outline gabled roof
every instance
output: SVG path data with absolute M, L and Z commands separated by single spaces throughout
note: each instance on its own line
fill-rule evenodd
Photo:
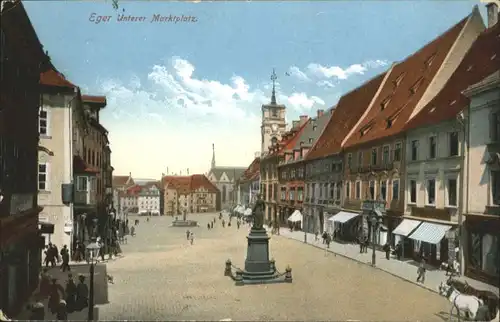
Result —
M 407 130 L 419 127 L 438 123 L 447 120 L 455 118 L 458 113 L 468 106 L 470 100 L 461 93 L 469 87 L 481 81 L 500 69 L 500 22 L 496 25 L 480 34 L 444 87 L 436 97 L 432 100 L 413 118 L 408 123 L 406 127 Z
M 133 179 L 130 176 L 130 175 L 123 176 L 123 175 L 112 176 L 112 183 L 113 187 L 122 187 L 127 185 L 127 181 L 129 180 L 130 177 L 130 183 L 128 184 L 135 184 Z
M 217 188 L 205 175 L 201 174 L 196 174 L 191 176 L 191 191 L 194 191 L 200 188 L 205 188 L 208 192 L 213 193 L 218 193 L 219 191 Z
M 78 87 L 72 83 L 65 78 L 63 74 L 60 73 L 54 69 L 50 69 L 40 74 L 40 84 L 48 86 L 60 87 L 63 88 L 71 89 L 75 89 Z
M 338 153 L 341 151 L 343 141 L 350 131 L 356 124 L 368 107 L 373 97 L 381 85 L 386 74 L 385 72 L 373 78 L 361 86 L 353 90 L 341 97 L 336 107 L 332 112 L 332 115 L 325 129 L 311 150 L 306 156 L 307 160 L 315 159 Z
M 403 61 L 393 66 L 388 73 L 378 94 L 373 101 L 372 105 L 364 118 L 352 133 L 343 146 L 347 148 L 397 134 L 402 132 L 408 119 L 441 66 L 450 50 L 471 16 L 469 15 L 437 38 Z
M 295 133 L 292 133 L 290 137 L 280 142 L 280 147 L 277 152 L 276 154 L 279 155 L 283 155 L 285 151 L 288 151 L 293 149 L 298 141 L 300 137 L 305 130 L 311 119 L 309 119 L 297 129 Z
M 216 178 L 216 181 L 219 181 L 224 173 L 225 173 L 229 180 L 231 181 L 235 180 L 241 176 L 244 172 L 247 169 L 244 167 L 217 167 L 210 169 L 209 174 L 213 174 Z
M 295 141 L 295 143 L 291 149 L 300 149 L 302 146 L 307 147 L 312 147 L 314 143 L 320 136 L 328 122 L 331 118 L 331 109 L 329 109 L 321 115 L 315 118 L 309 120 L 303 130 Z M 287 152 L 287 149 L 284 150 Z
M 131 196 L 135 196 L 139 194 L 141 192 L 142 188 L 140 185 L 134 185 L 130 187 L 125 191 L 125 194 Z
M 260 174 L 260 157 L 256 157 L 245 171 L 241 177 L 239 179 L 240 182 L 242 182 L 254 180 L 258 178 Z

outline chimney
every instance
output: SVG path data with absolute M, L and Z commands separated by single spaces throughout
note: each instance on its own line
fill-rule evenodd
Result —
M 187 168 L 187 175 L 189 175 L 189 168 Z
M 487 25 L 489 29 L 498 23 L 498 6 L 495 2 L 491 2 L 486 5 L 487 9 Z
M 296 120 L 292 121 L 292 128 L 294 128 L 294 129 L 299 127 L 300 121 Z
M 309 119 L 308 115 L 301 115 L 300 118 L 300 126 L 304 125 L 308 120 Z
M 129 172 L 129 177 L 131 177 L 131 172 Z
M 323 109 L 319 109 L 318 111 L 317 109 L 317 117 L 319 117 L 323 116 L 324 112 L 324 110 Z

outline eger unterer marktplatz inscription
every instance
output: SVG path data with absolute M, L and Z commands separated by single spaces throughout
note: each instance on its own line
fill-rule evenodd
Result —
M 245 267 L 243 270 L 233 266 L 231 260 L 227 260 L 225 264 L 225 270 L 224 274 L 231 277 L 235 281 L 236 285 L 255 284 L 264 284 L 281 283 L 285 282 L 292 283 L 291 267 L 287 267 L 284 273 L 280 273 L 276 268 L 274 260 L 269 258 L 269 237 L 266 230 L 263 225 L 265 204 L 259 195 L 255 204 L 252 210 L 253 225 L 247 238 L 248 242 L 247 250 L 247 254 L 245 262 Z

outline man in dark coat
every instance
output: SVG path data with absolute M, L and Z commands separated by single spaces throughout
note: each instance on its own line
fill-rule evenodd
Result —
M 67 247 L 67 245 L 64 245 L 60 252 L 62 260 L 61 269 L 64 273 L 66 270 L 71 271 L 70 265 L 69 264 L 70 258 L 69 251 Z
M 77 291 L 77 287 L 74 281 L 72 274 L 68 274 L 68 280 L 66 284 L 65 292 L 66 296 L 66 307 L 68 312 L 70 313 L 74 311 L 75 310 Z
M 88 306 L 88 302 L 89 292 L 88 286 L 85 283 L 85 276 L 81 275 L 79 277 L 79 282 L 77 286 L 76 303 L 77 310 L 81 310 Z

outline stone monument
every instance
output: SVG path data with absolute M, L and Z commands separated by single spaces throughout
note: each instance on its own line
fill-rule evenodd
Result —
M 253 225 L 247 238 L 247 254 L 245 262 L 244 270 L 237 270 L 235 278 L 233 277 L 238 285 L 247 284 L 261 284 L 268 283 L 291 282 L 291 270 L 288 266 L 286 273 L 282 274 L 278 273 L 276 269 L 274 260 L 270 260 L 269 245 L 269 237 L 266 230 L 263 225 L 264 219 L 265 203 L 258 194 L 257 200 L 252 210 Z M 231 261 L 227 260 L 225 274 L 231 276 Z
M 182 216 L 183 216 L 181 220 L 178 220 L 176 216 L 172 222 L 171 227 L 194 227 L 198 226 L 198 225 L 197 221 L 193 220 L 188 220 L 187 217 L 187 209 L 183 209 L 182 212 Z

